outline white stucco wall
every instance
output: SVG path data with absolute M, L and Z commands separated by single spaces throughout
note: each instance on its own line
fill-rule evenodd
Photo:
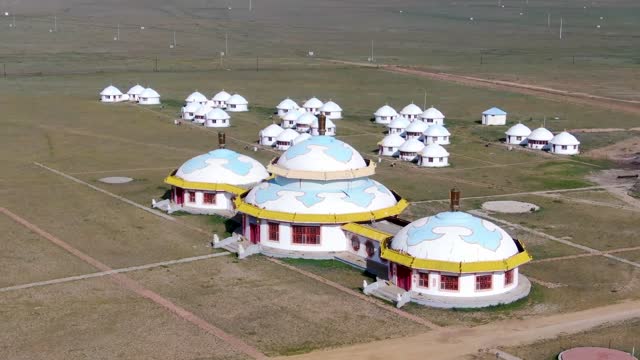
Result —
M 527 143 L 527 138 L 523 136 L 517 137 L 518 136 L 508 135 L 506 137 L 506 142 L 507 144 L 518 145 L 526 145 Z
M 527 145 L 528 148 L 539 150 L 547 150 L 549 147 L 548 141 L 546 144 L 533 144 L 532 142 L 528 142 Z
M 183 206 L 189 208 L 193 208 L 205 210 L 234 210 L 233 201 L 234 195 L 230 193 L 224 192 L 215 192 L 215 204 L 204 204 L 204 193 L 207 191 L 184 189 L 183 197 L 184 201 Z M 195 191 L 195 202 L 189 201 L 189 192 Z M 185 211 L 189 211 L 186 208 Z
M 276 137 L 274 136 L 269 137 L 265 136 L 261 136 L 260 140 L 260 144 L 263 145 L 268 146 L 272 146 L 274 145 L 276 141 Z
M 316 245 L 308 244 L 294 244 L 292 241 L 292 229 L 290 223 L 255 219 L 248 215 L 245 223 L 244 232 L 245 237 L 249 237 L 249 223 L 260 223 L 260 242 L 262 246 L 283 250 L 291 251 L 312 252 L 316 251 L 320 252 L 343 251 L 347 251 L 347 238 L 340 225 L 336 225 L 300 224 L 294 224 L 304 226 L 320 226 L 320 244 Z M 279 223 L 279 241 L 272 241 L 268 239 L 268 223 Z
M 437 157 L 433 158 L 433 162 L 429 162 L 429 158 L 428 157 L 424 157 L 422 156 L 419 161 L 419 165 L 425 167 L 445 167 L 449 166 L 448 157 L 443 157 L 439 158 Z
M 562 145 L 556 145 L 550 144 L 549 147 L 550 152 L 555 154 L 564 155 L 574 155 L 579 154 L 579 145 L 566 145 L 567 149 L 562 149 Z
M 386 156 L 395 157 L 399 155 L 399 147 L 393 147 L 379 146 L 379 155 Z
M 504 125 L 506 124 L 507 116 L 505 115 L 484 115 L 483 113 L 482 118 L 482 124 L 485 125 Z
M 388 124 L 398 116 L 375 116 L 375 123 L 382 124 Z
M 230 104 L 226 104 L 226 110 L 229 112 L 244 112 L 248 111 L 248 106 L 243 104 L 234 105 Z
M 160 104 L 160 98 L 140 98 L 138 102 L 139 104 L 144 105 L 156 105 Z
M 341 119 L 342 117 L 342 112 L 340 111 L 326 111 L 322 113 L 326 116 L 326 118 L 334 120 L 335 119 Z
M 425 144 L 433 144 L 431 143 L 442 145 L 446 145 L 450 144 L 450 136 L 425 136 L 424 139 Z

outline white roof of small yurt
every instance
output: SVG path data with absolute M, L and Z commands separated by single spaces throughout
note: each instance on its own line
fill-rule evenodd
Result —
M 312 136 L 308 133 L 303 133 L 298 136 L 292 141 L 294 145 L 300 143 L 300 142 L 308 140 Z
M 319 108 L 323 106 L 323 102 L 315 97 L 312 97 L 312 98 L 306 101 L 303 105 L 304 108 Z
M 224 90 L 222 90 L 213 96 L 212 100 L 217 101 L 221 101 L 226 102 L 231 96 L 231 94 L 230 94 Z
M 227 149 L 218 149 L 213 151 L 194 157 L 183 164 L 177 171 L 175 176 L 191 182 L 220 183 L 235 185 L 249 185 L 257 183 L 270 176 L 264 166 L 257 161 L 249 157 Z
M 565 145 L 568 146 L 578 145 L 581 143 L 580 142 L 576 137 L 569 133 L 565 131 L 562 132 L 554 136 L 550 141 L 551 144 L 563 146 Z
M 406 132 L 416 133 L 420 133 L 422 134 L 429 126 L 429 125 L 423 122 L 418 120 L 419 121 L 414 121 L 409 124 L 405 129 Z
M 540 127 L 532 131 L 530 135 L 529 134 L 528 139 L 532 140 L 541 141 L 549 141 L 554 137 L 552 133 L 544 127 Z
M 208 100 L 206 96 L 203 94 L 197 91 L 196 91 L 192 93 L 184 100 L 187 102 L 205 102 Z
M 270 125 L 260 131 L 260 136 L 272 137 L 276 137 L 281 134 L 284 130 L 283 128 L 276 124 L 270 124 Z
M 505 133 L 506 135 L 511 136 L 519 136 L 526 137 L 530 135 L 532 131 L 526 126 L 520 123 L 518 123 L 509 128 Z
M 450 132 L 443 126 L 438 124 L 433 124 L 435 125 L 431 125 L 424 131 L 424 135 L 429 136 L 450 136 Z
M 293 110 L 286 113 L 282 120 L 292 121 L 296 122 L 295 121 L 306 111 L 298 110 Z
M 384 137 L 378 144 L 383 146 L 386 147 L 400 147 L 405 141 L 405 139 L 399 135 L 395 133 L 394 134 L 390 134 Z
M 390 117 L 397 116 L 398 114 L 395 109 L 388 105 L 385 105 L 381 107 L 374 113 L 374 116 L 385 117 Z
M 415 138 L 412 138 L 407 140 L 400 146 L 399 150 L 402 152 L 414 152 L 416 153 L 421 151 L 425 146 L 423 142 Z
M 139 96 L 143 98 L 159 98 L 160 96 L 160 94 L 153 89 L 151 88 L 146 88 Z
M 105 96 L 114 96 L 123 95 L 123 94 L 119 89 L 112 85 L 110 85 L 108 86 L 100 92 L 100 95 Z
M 207 119 L 217 120 L 221 120 L 230 119 L 230 117 L 227 112 L 219 108 L 213 108 L 205 114 Z
M 200 105 L 194 113 L 195 116 L 206 116 L 212 109 L 212 108 L 205 105 Z
M 421 115 L 423 111 L 422 110 L 422 109 L 413 103 L 411 103 L 403 108 L 400 112 L 400 114 L 407 115 Z
M 236 105 L 247 105 L 248 103 L 248 101 L 242 96 L 238 94 L 234 94 L 227 100 L 227 104 Z
M 400 116 L 390 122 L 387 126 L 388 128 L 405 129 L 411 122 L 410 120 L 402 116 Z
M 290 98 L 286 98 L 279 103 L 276 108 L 278 109 L 287 110 L 298 109 L 299 107 L 297 103 L 291 99 Z
M 300 134 L 296 131 L 292 129 L 286 129 L 280 133 L 275 140 L 280 141 L 291 141 L 296 138 Z
M 441 157 L 447 157 L 450 155 L 446 149 L 442 146 L 438 144 L 433 143 L 424 147 L 422 151 L 421 152 L 421 156 L 426 157 L 432 157 L 436 158 Z
M 322 105 L 319 110 L 321 111 L 328 112 L 339 112 L 344 110 L 336 103 L 331 100 Z
M 314 121 L 317 121 L 317 117 L 311 113 L 309 112 L 305 112 L 296 119 L 296 124 L 302 125 L 306 125 L 310 126 Z
M 420 116 L 421 118 L 428 119 L 444 119 L 445 117 L 443 113 L 434 107 L 432 106 L 424 111 Z
M 145 89 L 144 87 L 138 84 L 135 85 L 128 90 L 127 94 L 132 95 L 138 95 L 144 91 Z
M 191 112 L 195 113 L 200 107 L 201 105 L 195 102 L 191 102 L 189 103 L 183 107 L 183 111 L 192 113 Z

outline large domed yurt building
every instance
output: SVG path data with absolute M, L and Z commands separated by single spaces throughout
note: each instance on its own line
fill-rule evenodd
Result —
M 527 141 L 527 137 L 533 132 L 526 126 L 520 123 L 518 123 L 509 128 L 505 133 L 506 137 L 506 143 L 513 145 L 526 145 Z
M 179 210 L 197 214 L 210 214 L 219 213 L 228 214 L 234 211 L 233 198 L 247 191 L 249 187 L 258 183 L 267 178 L 269 174 L 263 165 L 249 157 L 224 148 L 224 133 L 220 133 L 219 136 L 221 148 L 192 158 L 170 174 L 163 182 L 172 186 L 170 201 L 163 204 L 157 203 L 156 207 L 171 211 Z
M 569 133 L 565 131 L 563 131 L 552 138 L 549 142 L 550 146 L 549 147 L 550 152 L 554 154 L 565 155 L 575 155 L 579 154 L 579 149 L 580 141 L 576 137 Z
M 375 123 L 382 124 L 388 124 L 399 116 L 395 109 L 388 105 L 385 105 L 381 107 L 373 114 Z
M 243 214 L 242 233 L 252 244 L 260 244 L 263 253 L 278 256 L 296 257 L 296 254 L 323 254 L 331 258 L 335 252 L 351 251 L 354 245 L 343 229 L 344 225 L 356 222 L 370 222 L 396 216 L 407 206 L 407 202 L 378 182 L 369 178 L 375 171 L 375 165 L 367 161 L 351 146 L 333 137 L 325 136 L 321 130 L 321 135 L 313 137 L 292 146 L 281 156 L 272 161 L 267 169 L 275 176 L 250 189 L 248 193 L 235 201 L 238 212 Z M 374 257 L 377 245 L 366 245 Z M 325 118 L 321 115 L 321 126 Z

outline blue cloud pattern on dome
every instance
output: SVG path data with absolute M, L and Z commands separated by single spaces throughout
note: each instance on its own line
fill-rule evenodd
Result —
M 407 246 L 414 246 L 419 244 L 424 241 L 432 241 L 442 238 L 444 234 L 434 233 L 433 229 L 443 227 L 453 227 L 464 228 L 472 232 L 470 235 L 460 235 L 461 239 L 466 243 L 479 245 L 488 250 L 495 251 L 499 248 L 502 240 L 502 235 L 497 228 L 493 230 L 488 230 L 484 225 L 482 219 L 470 215 L 462 212 L 444 212 L 432 217 L 428 218 L 426 223 L 419 226 L 411 225 L 407 232 Z
M 210 165 L 206 160 L 213 159 L 219 159 L 228 160 L 222 166 L 236 174 L 242 176 L 247 176 L 253 167 L 253 163 L 242 161 L 239 158 L 240 154 L 230 150 L 224 149 L 217 149 L 206 154 L 200 155 L 193 158 L 184 163 L 181 170 L 186 174 L 189 174 L 195 171 L 203 169 Z
M 326 148 L 322 152 L 337 161 L 345 163 L 349 162 L 353 156 L 353 150 L 345 143 L 328 136 L 315 136 L 307 140 L 291 146 L 283 155 L 289 160 L 309 153 L 314 150 L 309 145 L 315 145 Z

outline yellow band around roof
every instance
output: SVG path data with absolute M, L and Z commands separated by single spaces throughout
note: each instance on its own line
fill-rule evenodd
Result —
M 236 186 L 228 184 L 218 183 L 190 182 L 175 176 L 175 170 L 173 173 L 165 178 L 164 181 L 167 184 L 186 189 L 204 190 L 213 191 L 222 191 L 232 193 L 238 195 L 244 194 L 247 190 L 241 187 Z
M 341 226 L 343 230 L 351 232 L 355 234 L 361 235 L 369 239 L 375 240 L 380 242 L 385 240 L 393 236 L 392 234 L 360 224 L 354 223 L 348 223 Z
M 376 166 L 374 162 L 366 160 L 368 165 L 364 168 L 340 171 L 315 171 L 293 170 L 284 168 L 277 164 L 279 158 L 275 158 L 267 166 L 267 170 L 272 174 L 284 177 L 291 178 L 309 180 L 330 180 L 351 179 L 370 176 L 374 175 Z

